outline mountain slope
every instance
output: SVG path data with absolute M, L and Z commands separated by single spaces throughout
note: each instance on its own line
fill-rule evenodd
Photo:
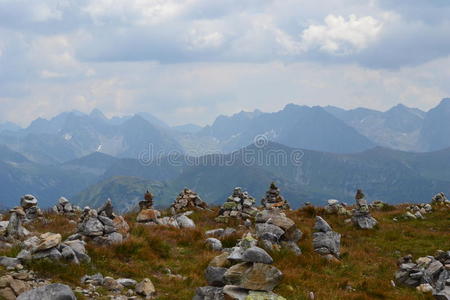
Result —
M 438 106 L 430 110 L 426 115 L 424 121 L 423 127 L 420 132 L 420 142 L 421 148 L 425 151 L 432 151 L 450 147 L 450 98 L 444 98 Z

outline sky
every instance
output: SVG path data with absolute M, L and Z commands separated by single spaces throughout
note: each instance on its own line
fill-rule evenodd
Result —
M 366 107 L 384 111 L 399 103 L 427 110 L 437 105 L 441 99 L 450 95 L 450 1 L 446 0 L 214 0 L 50 0 L 0 0 L 0 122 L 11 121 L 26 127 L 36 117 L 49 118 L 63 111 L 76 110 L 87 112 L 99 107 L 107 116 L 130 114 L 143 111 L 151 113 L 173 126 L 188 123 L 209 124 L 220 114 L 228 115 L 244 110 L 278 111 L 289 103 L 304 105 L 333 105 L 345 108 Z

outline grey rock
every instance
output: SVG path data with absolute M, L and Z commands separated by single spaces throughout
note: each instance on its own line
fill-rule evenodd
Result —
M 19 264 L 21 264 L 21 263 L 20 259 L 16 258 L 13 258 L 4 256 L 0 256 L 0 265 L 7 268 L 8 267 L 15 267 Z
M 126 278 L 121 278 L 117 279 L 117 282 L 123 286 L 129 288 L 134 287 L 137 283 L 137 281 L 132 279 Z
M 204 287 L 200 287 L 196 289 L 196 294 L 193 298 L 193 300 L 224 300 L 223 288 L 218 287 L 206 286 Z
M 313 247 L 315 251 L 322 255 L 331 254 L 335 256 L 335 257 L 339 257 L 340 253 L 340 243 L 341 235 L 333 231 L 326 232 L 317 232 L 313 233 Z
M 37 252 L 32 255 L 32 259 L 42 259 L 47 258 L 51 260 L 60 260 L 62 257 L 62 255 L 60 251 L 59 252 L 56 248 L 52 248 L 47 250 Z
M 316 222 L 314 228 L 317 231 L 325 232 L 332 231 L 332 229 L 330 225 L 321 217 L 320 216 L 316 216 Z
M 185 215 L 184 214 L 177 217 L 176 216 L 176 220 L 180 228 L 195 228 L 195 224 L 193 220 L 189 218 Z
M 205 242 L 207 246 L 211 248 L 212 250 L 217 251 L 221 251 L 222 249 L 222 245 L 221 241 L 215 238 L 207 238 Z
M 264 234 L 269 233 L 277 237 L 277 239 L 278 241 L 285 232 L 279 227 L 271 224 L 265 223 L 259 223 L 255 225 L 256 229 L 256 234 L 258 238 L 263 236 Z
M 52 284 L 33 289 L 24 293 L 20 294 L 17 298 L 17 300 L 37 300 L 35 299 L 44 300 L 77 300 L 73 292 L 69 286 L 61 284 Z
M 212 286 L 221 287 L 225 285 L 223 276 L 227 270 L 226 268 L 218 267 L 208 266 L 205 272 L 205 277 L 209 285 Z
M 258 247 L 252 247 L 250 248 L 245 250 L 242 256 L 242 260 L 246 262 L 261 263 L 268 264 L 272 264 L 273 260 L 271 256 L 263 249 Z

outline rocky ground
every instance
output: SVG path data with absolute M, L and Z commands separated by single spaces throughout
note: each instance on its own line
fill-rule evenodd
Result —
M 266 295 L 279 295 L 287 299 L 434 299 L 428 286 L 419 290 L 395 280 L 399 268 L 397 262 L 409 254 L 412 258 L 432 257 L 450 249 L 450 210 L 446 207 L 436 206 L 421 219 L 408 219 L 402 218 L 408 205 L 394 207 L 387 205 L 378 210 L 371 209 L 371 215 L 378 223 L 373 230 L 358 229 L 348 216 L 328 212 L 323 208 L 309 206 L 294 211 L 286 210 L 285 214 L 293 223 L 283 219 L 279 228 L 286 226 L 285 233 L 295 233 L 293 238 L 287 239 L 280 234 L 280 248 L 275 242 L 268 246 L 266 242 L 250 245 L 266 249 L 256 251 L 270 256 L 263 266 L 257 259 L 251 264 L 280 271 L 283 275 L 278 278 L 278 274 Z M 129 226 L 127 237 L 120 242 L 100 244 L 88 239 L 85 246 L 90 259 L 82 261 L 39 259 L 25 260 L 17 267 L 0 267 L 0 288 L 17 294 L 31 288 L 42 286 L 47 287 L 51 283 L 66 284 L 72 289 L 77 299 L 136 299 L 140 298 L 165 299 L 192 299 L 200 287 L 215 285 L 217 290 L 224 290 L 220 286 L 230 283 L 240 284 L 242 279 L 227 275 L 225 279 L 211 280 L 206 272 L 213 261 L 236 248 L 249 231 L 254 230 L 255 225 L 233 222 L 226 224 L 215 222 L 220 208 L 209 210 L 196 210 L 189 216 L 196 225 L 192 228 L 179 228 L 172 226 L 154 224 L 150 225 L 136 222 L 137 214 L 130 213 L 124 217 Z M 60 235 L 55 243 L 63 250 L 65 241 L 78 230 L 79 213 L 66 215 L 44 210 L 43 216 L 23 225 L 30 233 L 41 234 L 49 232 Z M 325 238 L 331 228 L 340 239 L 339 244 L 336 238 L 328 250 L 336 259 L 326 259 L 322 248 L 330 243 Z M 0 249 L 0 256 L 16 257 L 23 247 L 17 246 Z M 301 253 L 281 245 L 286 241 L 297 244 Z M 318 221 L 317 216 L 321 216 L 332 227 L 315 226 Z M 207 240 L 213 238 L 220 242 L 220 247 L 207 246 Z M 261 224 L 269 224 L 271 229 L 278 222 L 275 217 Z M 245 262 L 234 261 L 232 266 L 249 265 Z M 264 240 L 261 234 L 253 233 L 255 238 Z M 449 267 L 444 262 L 439 274 Z M 413 274 L 418 266 L 410 265 Z M 256 300 L 258 292 L 252 292 Z M 9 216 L 5 215 L 2 219 L 7 220 Z M 54 286 L 64 291 L 62 286 Z

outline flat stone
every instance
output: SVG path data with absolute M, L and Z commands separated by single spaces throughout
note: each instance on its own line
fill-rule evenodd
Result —
M 205 272 L 205 276 L 206 280 L 210 286 L 212 286 L 221 287 L 225 285 L 224 280 L 224 275 L 227 270 L 226 268 L 208 266 Z
M 242 260 L 245 262 L 261 263 L 266 264 L 272 264 L 273 260 L 269 254 L 263 249 L 258 247 L 252 247 L 245 250 L 242 256 Z
M 37 300 L 35 299 L 44 300 L 77 300 L 73 292 L 69 286 L 61 284 L 50 284 L 40 287 L 36 288 L 21 294 L 17 298 L 17 300 Z

